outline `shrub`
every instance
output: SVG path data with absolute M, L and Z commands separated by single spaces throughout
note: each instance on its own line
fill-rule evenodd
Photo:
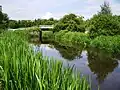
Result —
M 55 34 L 55 41 L 61 42 L 67 44 L 79 44 L 84 45 L 89 44 L 90 40 L 88 36 L 88 34 L 77 32 L 73 32 L 65 30 L 66 31 L 61 31 Z
M 54 33 L 51 31 L 42 31 L 42 36 L 43 40 L 49 40 L 50 41 L 54 39 Z
M 108 36 L 119 35 L 120 33 L 120 24 L 117 18 L 116 18 L 110 14 L 105 15 L 107 14 L 97 14 L 99 15 L 94 15 L 93 18 L 90 19 L 88 25 L 90 37 L 94 38 L 95 37 L 102 35 Z
M 75 31 L 84 32 L 85 30 L 84 24 L 83 17 L 76 16 L 75 14 L 68 14 L 70 15 L 65 15 L 64 17 L 59 20 L 59 22 L 55 25 L 54 30 L 55 31 L 66 30 L 71 31 Z

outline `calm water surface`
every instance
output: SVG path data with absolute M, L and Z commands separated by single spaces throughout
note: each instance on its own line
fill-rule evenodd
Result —
M 42 52 L 43 56 L 47 56 L 56 60 L 58 60 L 62 61 L 64 66 L 67 66 L 68 64 L 72 66 L 74 65 L 76 69 L 80 72 L 85 75 L 90 75 L 92 80 L 92 90 L 97 90 L 98 85 L 100 86 L 100 90 L 120 90 L 120 60 L 116 58 L 113 59 L 110 54 L 106 53 L 107 52 L 102 53 L 99 51 L 91 49 L 87 50 L 83 50 L 82 48 L 76 48 L 63 46 L 55 44 L 42 44 L 38 45 L 32 45 L 34 49 L 35 52 L 40 51 Z

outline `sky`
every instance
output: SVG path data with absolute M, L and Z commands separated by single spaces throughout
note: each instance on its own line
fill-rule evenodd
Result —
M 0 5 L 2 5 L 3 11 L 3 12 L 7 13 L 10 19 L 21 20 L 31 20 L 40 18 L 47 19 L 48 19 L 52 17 L 58 19 L 60 18 L 66 14 L 72 13 L 76 14 L 80 16 L 84 16 L 85 19 L 91 18 L 91 17 L 99 11 L 100 11 L 100 5 L 102 5 L 103 4 L 105 0 L 0 0 Z M 114 15 L 115 14 L 120 15 L 120 0 L 106 0 L 110 2 L 109 3 L 111 7 L 111 9 Z

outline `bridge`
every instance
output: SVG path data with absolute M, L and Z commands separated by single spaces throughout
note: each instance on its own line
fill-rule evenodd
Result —
M 54 27 L 54 25 L 40 25 L 39 35 L 39 39 L 42 43 L 42 31 L 52 31 L 52 30 Z
M 43 30 L 53 29 L 54 27 L 54 25 L 40 25 L 40 29 Z

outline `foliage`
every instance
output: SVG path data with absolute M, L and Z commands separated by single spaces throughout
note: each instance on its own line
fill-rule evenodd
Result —
M 120 34 L 120 20 L 119 22 L 120 19 L 118 19 L 118 16 L 113 16 L 108 2 L 104 2 L 103 6 L 102 4 L 101 7 L 101 11 L 97 13 L 99 14 L 94 15 L 91 19 L 86 21 L 86 25 L 84 26 L 86 26 L 86 30 L 89 31 L 90 37 L 93 38 L 94 38 L 101 35 L 109 36 L 118 35 Z
M 9 19 L 7 14 L 0 11 L 0 33 L 3 31 L 7 28 L 8 28 Z
M 65 30 L 63 31 L 62 31 L 55 33 L 55 41 L 61 42 L 67 44 L 76 44 L 85 45 L 86 47 L 86 44 L 89 44 L 90 40 L 88 36 L 88 34 L 77 32 L 73 32 Z
M 28 20 L 17 20 L 19 21 L 15 20 L 10 20 L 9 27 L 10 28 L 14 29 L 18 28 L 22 28 L 35 26 L 44 25 L 52 25 L 56 23 L 58 21 L 52 18 L 49 19 L 42 19 Z
M 66 30 L 73 31 L 77 31 L 84 32 L 85 30 L 84 24 L 83 17 L 76 16 L 75 14 L 68 14 L 70 15 L 65 15 L 64 17 L 59 20 L 59 22 L 55 25 L 54 30 L 55 31 Z
M 90 46 L 91 47 L 98 48 L 109 52 L 116 53 L 120 53 L 120 36 L 119 35 L 117 36 L 102 36 L 98 37 L 91 41 Z
M 101 5 L 101 12 L 100 10 L 99 14 L 112 14 L 111 9 L 108 2 L 105 1 L 103 5 Z
M 54 33 L 51 31 L 42 31 L 42 36 L 43 40 L 47 40 L 51 41 L 54 40 Z
M 79 74 L 73 74 L 72 72 L 72 68 L 65 68 L 63 67 L 61 62 L 56 61 L 56 63 L 54 60 L 50 60 L 43 58 L 41 54 L 33 52 L 33 51 L 26 41 L 27 40 L 26 36 L 27 34 L 23 31 L 18 31 L 12 32 L 14 31 L 10 31 L 0 35 L 0 67 L 2 67 L 3 71 L 2 83 L 5 90 L 89 90 L 89 86 L 87 82 L 85 77 L 81 77 L 81 79 Z
M 120 23 L 117 18 L 109 14 L 105 15 L 107 14 L 97 14 L 99 15 L 94 15 L 93 18 L 90 19 L 87 24 L 87 27 L 89 30 L 90 37 L 94 38 L 95 37 L 102 35 L 108 36 L 111 35 L 109 36 L 118 35 L 120 34 Z

